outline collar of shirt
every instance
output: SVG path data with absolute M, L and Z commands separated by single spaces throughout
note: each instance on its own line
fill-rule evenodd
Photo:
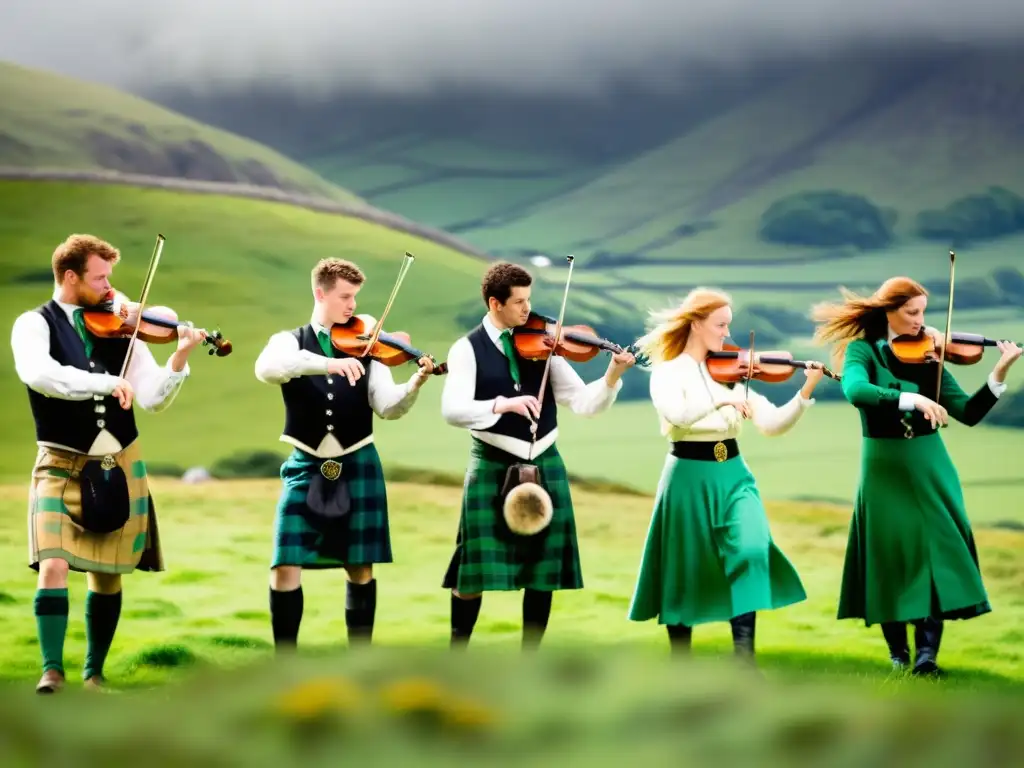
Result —
M 60 300 L 60 287 L 55 287 L 52 298 L 65 313 L 69 322 L 74 326 L 74 311 L 80 308 L 76 305 L 67 303 Z
M 504 347 L 503 347 L 500 339 L 502 331 L 495 325 L 488 314 L 483 317 L 482 324 L 488 336 L 498 349 L 504 354 Z

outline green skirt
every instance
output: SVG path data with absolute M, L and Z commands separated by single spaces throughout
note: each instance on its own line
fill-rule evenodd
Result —
M 968 619 L 991 611 L 979 566 L 978 557 L 961 490 L 958 475 L 938 432 L 913 439 L 864 439 L 860 481 L 851 522 L 839 602 L 838 619 L 862 618 L 867 626 L 884 622 L 904 622 L 931 616 L 938 619 Z
M 669 453 L 664 463 L 628 619 L 642 622 L 656 617 L 659 624 L 694 626 L 698 624 L 726 621 L 748 612 L 779 608 L 806 600 L 806 594 L 795 568 L 772 540 L 765 510 L 753 477 L 741 455 L 722 462 L 677 458 Z

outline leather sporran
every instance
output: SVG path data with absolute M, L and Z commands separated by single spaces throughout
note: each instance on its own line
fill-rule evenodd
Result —
M 508 468 L 500 496 L 502 518 L 509 531 L 518 536 L 529 537 L 537 536 L 547 528 L 553 516 L 553 506 L 551 498 L 541 484 L 540 471 L 536 465 L 516 463 Z
M 81 519 L 79 523 L 85 530 L 99 534 L 109 534 L 122 528 L 130 519 L 131 505 L 128 482 L 124 472 L 120 466 L 115 464 L 111 469 L 105 469 L 99 460 L 88 460 L 79 473 L 79 480 L 81 496 Z
M 306 496 L 305 518 L 311 527 L 331 540 L 342 539 L 347 530 L 350 518 L 351 504 L 351 497 L 348 484 L 341 473 L 341 465 L 337 462 L 328 461 L 323 464 L 318 472 L 312 476 Z

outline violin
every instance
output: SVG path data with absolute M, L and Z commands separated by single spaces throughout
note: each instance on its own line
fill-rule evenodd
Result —
M 710 352 L 707 357 L 707 367 L 712 379 L 720 383 L 733 383 L 751 379 L 762 381 L 768 383 L 779 383 L 789 380 L 797 368 L 808 369 L 818 366 L 811 361 L 793 359 L 792 353 L 784 351 L 772 351 L 755 353 L 754 371 L 751 376 L 748 371 L 750 351 L 731 344 L 724 344 L 722 352 Z M 823 374 L 838 381 L 842 378 L 827 367 L 822 366 Z
M 557 348 L 553 353 L 575 362 L 584 363 L 590 361 L 603 350 L 614 354 L 628 352 L 636 356 L 636 364 L 642 367 L 649 365 L 649 360 L 641 354 L 634 343 L 624 348 L 609 340 L 599 337 L 594 329 L 585 325 L 563 325 Z M 557 320 L 532 312 L 526 323 L 513 329 L 512 337 L 516 352 L 525 359 L 534 361 L 547 359 L 552 353 Z
M 153 310 L 144 310 L 141 315 L 141 323 L 129 324 L 129 306 L 123 303 L 115 307 L 115 295 L 112 290 L 98 306 L 84 308 L 83 315 L 86 329 L 97 338 L 130 338 L 136 334 L 136 325 L 138 325 L 137 339 L 145 342 L 157 344 L 177 342 L 178 338 L 177 330 L 179 326 L 184 325 L 170 308 L 161 308 L 172 316 L 168 317 Z M 219 331 L 209 332 L 203 331 L 207 334 L 202 344 L 212 346 L 208 353 L 223 358 L 232 352 L 232 344 Z
M 435 376 L 448 373 L 447 363 L 438 364 L 432 356 L 412 346 L 409 334 L 403 332 L 387 333 L 381 330 L 368 351 L 367 344 L 373 340 L 365 322 L 359 316 L 353 316 L 346 324 L 333 324 L 330 333 L 330 337 L 333 348 L 354 357 L 363 357 L 367 355 L 389 367 L 393 367 L 426 357 L 434 364 L 432 372 Z
M 943 341 L 942 337 L 923 330 L 915 335 L 900 335 L 892 340 L 891 345 L 894 356 L 902 362 L 912 364 L 939 362 Z M 974 365 L 982 359 L 986 347 L 995 347 L 998 342 L 979 334 L 953 332 L 949 334 L 950 339 L 945 351 L 945 361 L 959 365 Z

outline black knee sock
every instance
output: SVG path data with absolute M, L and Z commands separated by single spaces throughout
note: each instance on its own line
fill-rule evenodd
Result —
M 364 584 L 358 584 L 351 581 L 347 582 L 346 607 L 345 615 L 349 641 L 350 645 L 356 643 L 369 644 L 372 638 L 377 596 L 375 578 Z
M 669 638 L 671 652 L 674 654 L 682 654 L 687 653 L 691 650 L 692 638 L 692 628 L 685 625 L 680 624 L 676 625 L 665 625 Z
M 450 647 L 467 645 L 474 629 L 482 604 L 482 596 L 469 599 L 457 597 L 453 592 L 451 596 L 451 632 Z
M 301 584 L 296 590 L 280 591 L 270 588 L 270 608 L 275 648 L 294 648 L 297 644 L 297 638 L 302 617 L 304 602 Z
M 534 648 L 538 646 L 546 630 L 552 605 L 552 592 L 525 589 L 523 599 L 522 618 L 523 624 L 522 633 L 522 644 L 524 648 Z
M 102 677 L 104 664 L 115 634 L 121 612 L 122 600 L 121 590 L 111 595 L 88 591 L 86 598 L 85 611 L 87 643 L 87 650 L 82 678 L 87 680 L 94 676 Z

